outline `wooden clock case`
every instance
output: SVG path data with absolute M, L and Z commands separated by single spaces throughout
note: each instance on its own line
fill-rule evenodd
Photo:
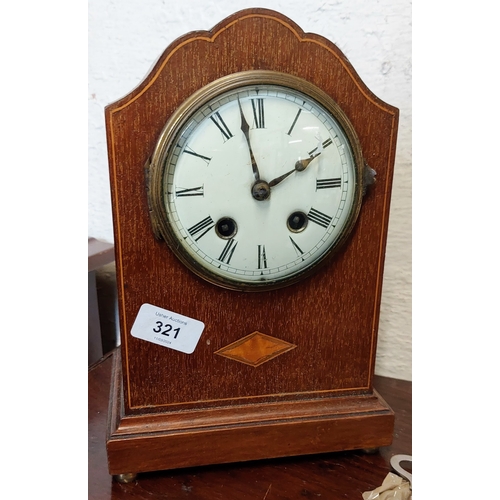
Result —
M 377 98 L 363 83 L 347 59 L 333 43 L 318 35 L 304 32 L 294 22 L 279 13 L 264 9 L 247 9 L 230 16 L 209 31 L 192 32 L 176 40 L 164 52 L 144 81 L 134 91 L 105 109 L 113 212 L 122 355 L 114 365 L 107 442 L 109 472 L 115 475 L 228 462 L 356 449 L 371 449 L 391 444 L 394 421 L 393 412 L 373 388 L 373 379 L 398 118 L 398 110 Z M 250 293 L 227 290 L 204 281 L 184 267 L 163 241 L 156 240 L 148 212 L 147 163 L 164 125 L 176 108 L 196 90 L 225 75 L 255 69 L 283 72 L 306 79 L 330 95 L 344 110 L 357 132 L 367 164 L 376 171 L 376 184 L 366 193 L 356 226 L 342 251 L 318 273 L 297 284 L 278 290 Z M 144 302 L 202 321 L 206 326 L 194 353 L 186 354 L 132 337 L 130 331 L 140 307 Z

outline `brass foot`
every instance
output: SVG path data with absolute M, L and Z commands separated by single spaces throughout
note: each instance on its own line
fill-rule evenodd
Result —
M 117 482 L 122 483 L 130 483 L 134 481 L 137 477 L 137 473 L 124 473 L 122 474 L 114 475 L 114 478 Z

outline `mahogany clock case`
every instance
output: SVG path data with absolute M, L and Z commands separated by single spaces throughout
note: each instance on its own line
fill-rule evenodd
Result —
M 113 212 L 122 355 L 114 370 L 107 447 L 110 474 L 116 474 L 272 457 L 384 446 L 391 443 L 395 415 L 373 388 L 373 380 L 389 210 L 399 110 L 381 101 L 366 87 L 342 52 L 331 42 L 317 34 L 305 33 L 291 19 L 268 9 L 246 9 L 228 17 L 209 31 L 191 32 L 170 44 L 143 82 L 134 91 L 105 109 Z M 367 192 L 355 227 L 339 254 L 319 272 L 287 288 L 253 293 L 228 290 L 202 280 L 183 265 L 163 241 L 156 240 L 149 213 L 145 167 L 168 117 L 193 93 L 218 78 L 248 70 L 267 70 L 294 75 L 310 82 L 336 100 L 356 130 L 366 163 L 376 171 L 376 184 Z M 132 337 L 129 330 L 144 302 L 202 321 L 206 325 L 195 351 L 189 355 Z M 294 346 L 261 362 L 258 350 L 267 348 L 266 339 Z M 243 361 L 220 354 L 233 344 L 239 345 Z

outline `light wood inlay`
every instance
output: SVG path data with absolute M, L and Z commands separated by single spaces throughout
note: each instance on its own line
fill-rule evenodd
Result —
M 297 347 L 298 346 L 257 331 L 215 352 L 215 354 L 256 367 L 276 357 Z

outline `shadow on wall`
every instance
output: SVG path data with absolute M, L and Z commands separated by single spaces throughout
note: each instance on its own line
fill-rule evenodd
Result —
M 116 347 L 119 343 L 119 324 L 118 315 L 117 292 L 115 263 L 113 262 L 99 269 L 96 273 L 96 286 L 98 302 L 99 318 L 101 330 L 101 336 L 103 355 Z
M 119 344 L 119 327 L 117 301 L 116 270 L 114 260 L 114 249 L 112 244 L 89 238 L 88 285 L 88 362 L 89 366 L 100 360 L 105 355 Z

